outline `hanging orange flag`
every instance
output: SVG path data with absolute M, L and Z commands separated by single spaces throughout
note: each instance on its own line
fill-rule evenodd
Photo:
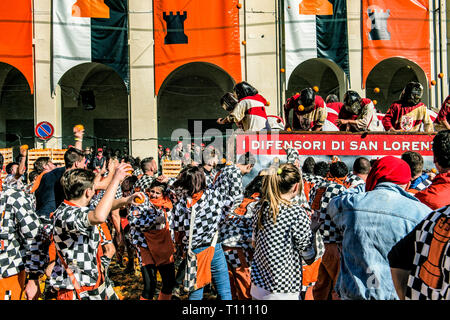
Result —
M 33 71 L 32 48 L 32 15 L 31 0 L 15 0 L 13 1 L 0 1 L 0 62 L 6 63 L 18 69 L 25 77 L 30 87 L 31 93 L 33 93 Z
M 154 0 L 154 7 L 155 71 L 155 91 L 157 95 L 160 87 L 169 74 L 182 65 L 193 62 L 205 62 L 213 64 L 223 69 L 237 82 L 241 81 L 240 39 L 239 30 L 239 15 L 238 0 L 207 1 L 199 0 Z
M 430 81 L 431 77 L 430 46 L 429 13 L 429 0 L 362 0 L 362 15 L 363 73 L 363 85 L 364 87 L 370 72 L 376 64 L 385 59 L 395 57 L 400 57 L 408 59 L 414 62 L 421 67 Z

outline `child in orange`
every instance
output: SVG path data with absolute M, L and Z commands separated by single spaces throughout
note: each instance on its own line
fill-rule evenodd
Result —
M 175 278 L 174 255 L 175 249 L 169 227 L 168 213 L 172 210 L 172 203 L 165 193 L 167 185 L 155 179 L 151 184 L 149 194 L 146 194 L 145 202 L 140 206 L 131 208 L 132 213 L 129 217 L 130 225 L 140 231 L 146 242 L 138 246 L 141 257 L 142 269 L 141 267 L 144 283 L 144 289 L 142 293 L 141 300 L 152 300 L 156 290 L 156 285 L 157 281 L 156 276 L 158 270 L 162 279 L 162 287 L 157 300 L 170 300 L 172 296 L 172 291 L 175 286 Z

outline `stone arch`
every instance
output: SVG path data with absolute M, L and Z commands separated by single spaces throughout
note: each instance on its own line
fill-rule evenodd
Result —
M 227 115 L 220 105 L 220 98 L 224 93 L 232 91 L 235 84 L 234 79 L 225 71 L 221 68 L 213 64 L 204 62 L 193 62 L 181 66 L 174 70 L 164 81 L 159 91 L 157 102 L 158 106 L 158 131 L 159 143 L 166 147 L 172 147 L 176 142 L 170 140 L 171 135 L 174 130 L 180 128 L 188 129 L 193 134 L 193 125 L 195 120 L 202 120 L 202 132 L 212 128 L 217 128 L 223 130 L 227 127 L 221 126 L 216 124 L 216 120 Z
M 35 121 L 34 98 L 29 83 L 23 73 L 13 66 L 6 63 L 0 62 L 0 148 L 16 146 L 22 144 L 27 144 L 32 148 L 34 145 L 34 131 Z
M 422 68 L 413 61 L 400 57 L 394 57 L 380 61 L 370 72 L 366 80 L 366 97 L 377 101 L 376 108 L 382 112 L 386 112 L 389 108 L 393 101 L 398 100 L 399 97 L 406 84 L 411 81 L 416 81 L 422 84 L 424 89 L 422 100 L 426 105 L 429 105 L 429 80 Z M 379 92 L 375 92 L 374 88 L 380 88 Z
M 58 84 L 61 92 L 61 108 L 63 147 L 73 143 L 73 127 L 78 124 L 83 124 L 86 130 L 84 146 L 105 147 L 115 149 L 129 148 L 129 100 L 127 88 L 123 80 L 115 70 L 108 66 L 98 63 L 92 62 L 78 65 L 67 71 L 61 78 Z M 89 105 L 96 107 L 91 110 L 85 106 Z
M 289 97 L 307 87 L 312 87 L 317 86 L 319 90 L 318 94 L 325 99 L 330 94 L 335 94 L 342 100 L 344 94 L 347 88 L 347 77 L 344 71 L 335 63 L 329 59 L 321 58 L 313 58 L 303 62 L 296 67 L 292 73 L 289 79 L 287 88 L 286 97 Z

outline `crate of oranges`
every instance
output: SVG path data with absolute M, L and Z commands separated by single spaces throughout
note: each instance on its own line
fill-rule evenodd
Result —
M 162 164 L 162 171 L 163 175 L 168 176 L 166 177 L 174 178 L 178 176 L 182 169 L 182 161 L 180 160 L 175 160 L 171 161 L 163 161 Z
M 7 164 L 11 163 L 13 160 L 13 149 L 11 148 L 2 148 L 4 149 L 0 149 L 0 153 L 1 153 L 4 159 L 3 168 L 0 168 L 0 178 L 3 180 L 6 176 L 5 168 Z

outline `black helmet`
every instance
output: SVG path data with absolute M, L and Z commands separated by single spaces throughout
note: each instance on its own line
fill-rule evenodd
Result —
M 244 81 L 235 85 L 234 90 L 235 94 L 236 93 L 238 100 L 240 100 L 246 97 L 251 96 L 258 94 L 258 90 L 246 82 Z
M 299 109 L 299 113 L 302 114 L 306 114 L 310 112 L 311 112 L 314 107 L 315 103 L 315 99 L 316 95 L 314 90 L 311 88 L 304 88 L 300 93 L 300 97 L 298 98 L 298 102 L 299 106 L 303 106 L 303 110 Z
M 409 82 L 405 87 L 402 92 L 400 97 L 400 101 L 401 100 L 410 104 L 418 104 L 421 100 L 421 98 L 423 94 L 423 87 L 420 83 L 416 82 Z
M 232 93 L 227 92 L 220 100 L 220 103 L 223 108 L 227 111 L 229 112 L 233 111 L 236 106 L 238 103 L 238 101 L 235 95 Z
M 361 109 L 361 105 L 360 102 L 361 98 L 359 94 L 355 91 L 349 90 L 344 95 L 343 101 L 345 109 L 349 112 L 355 114 L 359 114 Z

